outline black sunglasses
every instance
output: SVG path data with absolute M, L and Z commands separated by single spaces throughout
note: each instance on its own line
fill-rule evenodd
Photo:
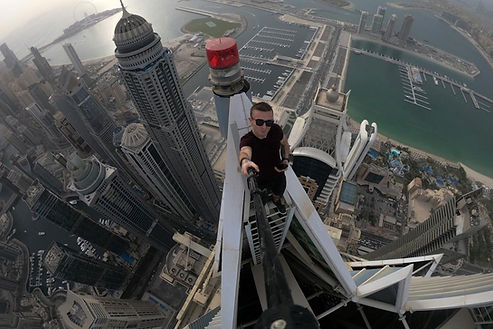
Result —
M 255 124 L 258 126 L 263 126 L 264 124 L 264 122 L 267 127 L 271 127 L 274 123 L 274 120 L 267 120 L 257 119 L 253 119 L 255 120 Z

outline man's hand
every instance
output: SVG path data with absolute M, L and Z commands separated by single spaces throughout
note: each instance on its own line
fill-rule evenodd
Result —
M 282 161 L 281 164 L 285 164 L 286 166 L 286 168 L 282 169 L 280 169 L 276 166 L 274 167 L 275 171 L 280 172 L 278 173 L 283 172 L 284 172 L 288 170 L 289 165 L 289 161 L 285 159 L 285 160 Z
M 246 159 L 245 158 L 242 162 L 241 167 L 241 172 L 243 175 L 249 177 L 248 168 L 252 167 L 253 168 L 258 172 L 259 172 L 259 168 L 257 164 L 256 165 L 253 161 Z

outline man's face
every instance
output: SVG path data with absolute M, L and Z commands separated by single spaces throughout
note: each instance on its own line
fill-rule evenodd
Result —
M 266 138 L 267 135 L 270 130 L 271 127 L 266 125 L 265 121 L 273 121 L 273 111 L 270 111 L 266 112 L 257 110 L 253 110 L 252 115 L 249 119 L 254 135 L 259 138 L 262 139 Z M 256 121 L 260 121 L 258 120 L 262 120 L 265 122 L 260 126 L 258 126 Z

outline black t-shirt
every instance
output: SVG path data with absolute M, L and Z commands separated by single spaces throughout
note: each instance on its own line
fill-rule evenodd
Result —
M 281 127 L 277 124 L 273 124 L 266 137 L 267 138 L 261 139 L 257 138 L 251 131 L 243 136 L 240 141 L 240 149 L 245 146 L 250 146 L 252 149 L 252 161 L 258 165 L 260 170 L 259 177 L 262 180 L 269 180 L 280 174 L 273 167 L 281 162 L 280 153 L 280 143 L 284 135 Z

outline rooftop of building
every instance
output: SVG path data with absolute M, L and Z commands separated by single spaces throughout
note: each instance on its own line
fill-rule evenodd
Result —
M 324 88 L 320 88 L 317 94 L 315 101 L 316 105 L 320 106 L 341 112 L 343 112 L 345 109 L 346 94 L 339 92 L 333 87 L 329 89 Z
M 139 123 L 130 123 L 125 129 L 121 141 L 121 146 L 130 149 L 138 149 L 144 145 L 149 140 L 149 136 L 143 124 Z
M 347 181 L 342 181 L 341 191 L 339 196 L 339 200 L 348 204 L 355 205 L 357 200 L 357 185 L 351 182 Z

